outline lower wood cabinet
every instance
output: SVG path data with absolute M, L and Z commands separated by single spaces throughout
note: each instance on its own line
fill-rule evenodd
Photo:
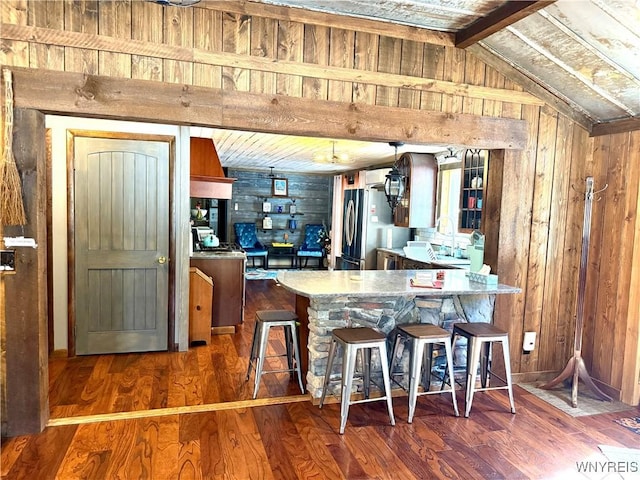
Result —
M 235 257 L 213 256 L 209 258 L 191 258 L 190 267 L 196 267 L 213 279 L 214 291 L 211 324 L 214 333 L 218 333 L 215 329 L 219 329 L 219 333 L 228 333 L 224 330 L 220 330 L 220 327 L 234 327 L 229 329 L 234 330 L 236 325 L 243 323 L 244 294 L 245 290 L 244 277 L 244 257 Z
M 211 339 L 211 325 L 213 298 L 213 283 L 212 279 L 199 269 L 195 267 L 190 267 L 189 284 L 189 345 L 195 342 L 202 343 L 200 342 L 209 343 Z
M 400 269 L 407 270 L 428 269 L 432 268 L 432 264 L 418 261 L 402 257 L 400 264 Z
M 456 269 L 457 267 L 451 265 L 435 264 L 427 262 L 423 262 L 402 257 L 400 261 L 400 265 L 399 269 L 408 270 L 430 269 L 441 270 Z

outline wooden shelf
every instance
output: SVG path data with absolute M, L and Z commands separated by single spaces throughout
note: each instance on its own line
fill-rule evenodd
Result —
M 482 225 L 484 192 L 486 185 L 488 160 L 488 151 L 484 150 L 477 150 L 468 149 L 465 153 L 462 163 L 460 208 L 459 225 L 459 231 L 464 232 L 468 232 L 481 229 Z
M 260 212 L 264 215 L 262 216 L 273 215 L 288 215 L 292 217 L 304 215 L 304 213 L 299 213 L 279 212 Z

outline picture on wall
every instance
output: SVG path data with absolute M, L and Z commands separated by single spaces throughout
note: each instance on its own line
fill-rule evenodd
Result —
M 272 196 L 281 196 L 285 197 L 288 196 L 288 183 L 287 179 L 281 178 L 273 178 L 272 181 Z

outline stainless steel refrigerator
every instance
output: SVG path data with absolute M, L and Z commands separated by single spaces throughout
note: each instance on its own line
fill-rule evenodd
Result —
M 341 266 L 342 270 L 371 270 L 376 269 L 377 255 L 376 249 L 380 247 L 393 248 L 401 248 L 406 245 L 410 232 L 409 228 L 395 227 L 393 223 L 392 212 L 386 200 L 382 184 L 369 185 L 364 189 L 358 189 L 346 190 L 344 195 L 342 249 Z

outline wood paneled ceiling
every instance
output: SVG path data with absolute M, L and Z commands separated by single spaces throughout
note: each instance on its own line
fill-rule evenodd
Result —
M 249 0 L 246 4 L 261 3 L 399 24 L 442 32 L 454 33 L 456 46 L 468 49 L 482 60 L 522 85 L 526 90 L 553 105 L 560 105 L 591 127 L 592 136 L 640 129 L 640 0 L 568 0 L 544 1 L 448 0 Z M 346 153 L 352 161 L 320 163 L 313 160 L 318 153 L 332 151 L 332 140 L 314 139 L 195 128 L 194 136 L 211 136 L 216 144 L 224 166 L 240 168 L 266 168 L 271 166 L 282 171 L 329 173 L 393 163 L 393 149 L 386 144 L 337 140 L 335 152 Z M 444 152 L 447 146 L 409 146 L 400 150 Z M 514 79 L 513 67 L 519 75 Z
M 244 169 L 267 170 L 272 166 L 275 173 L 296 172 L 300 173 L 331 174 L 353 170 L 379 168 L 393 164 L 396 150 L 387 143 L 358 141 L 339 139 L 316 138 L 207 128 L 191 127 L 191 136 L 213 139 L 223 167 Z M 439 156 L 448 153 L 447 145 L 416 145 L 406 144 L 399 147 L 397 151 L 398 157 L 405 152 L 435 153 Z M 458 148 L 456 152 L 462 153 Z
M 488 63 L 494 58 L 494 65 L 502 62 L 515 68 L 524 76 L 589 120 L 594 134 L 610 129 L 627 130 L 640 128 L 640 0 L 568 0 L 544 1 L 445 0 L 251 0 L 256 3 L 273 4 L 402 24 L 433 30 L 456 33 L 456 46 L 470 49 Z M 540 88 L 530 93 L 540 94 Z

